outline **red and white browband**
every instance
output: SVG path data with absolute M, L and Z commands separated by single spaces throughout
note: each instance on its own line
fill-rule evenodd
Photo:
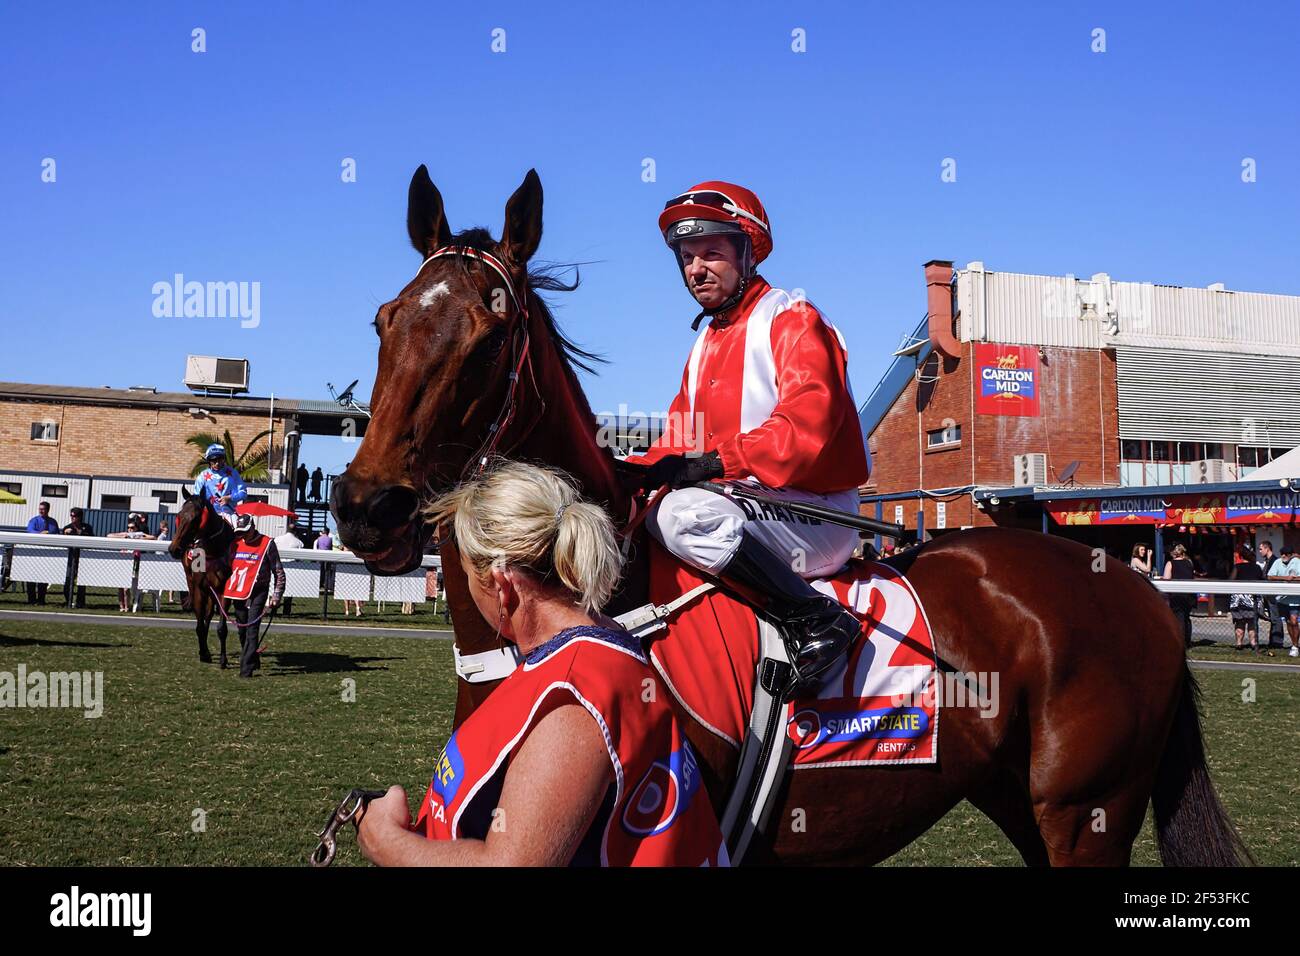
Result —
M 449 245 L 437 249 L 425 259 L 417 273 L 417 277 L 425 265 L 434 259 L 453 256 L 472 258 L 483 262 L 495 271 L 501 278 L 511 298 L 517 312 L 522 315 L 527 313 L 523 303 L 516 291 L 515 286 L 504 264 L 498 259 L 490 254 L 472 247 Z

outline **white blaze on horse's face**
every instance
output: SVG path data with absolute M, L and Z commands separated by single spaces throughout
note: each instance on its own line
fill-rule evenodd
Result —
M 429 307 L 440 297 L 448 294 L 450 290 L 448 284 L 444 281 L 440 281 L 423 292 L 419 298 L 419 303 L 421 307 Z

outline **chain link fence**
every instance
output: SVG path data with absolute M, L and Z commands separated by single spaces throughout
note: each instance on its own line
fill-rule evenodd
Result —
M 1250 644 L 1252 631 L 1259 645 L 1268 645 L 1274 648 L 1290 648 L 1296 633 L 1286 624 L 1291 604 L 1300 609 L 1300 584 L 1277 581 L 1229 581 L 1204 579 L 1184 580 L 1155 579 L 1152 583 L 1166 596 L 1176 617 L 1180 618 L 1184 608 L 1190 624 L 1193 643 L 1237 644 L 1239 629 L 1243 643 Z M 1243 595 L 1235 601 L 1233 595 Z

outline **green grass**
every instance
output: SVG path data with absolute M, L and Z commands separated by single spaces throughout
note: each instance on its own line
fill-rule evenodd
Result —
M 361 636 L 331 637 L 271 631 L 263 674 L 249 681 L 197 662 L 188 632 L 0 620 L 0 670 L 104 671 L 106 706 L 102 718 L 86 720 L 78 710 L 0 709 L 0 865 L 126 865 L 302 864 L 329 809 L 352 786 L 404 785 L 413 804 L 424 792 L 434 755 L 447 735 L 454 699 L 450 641 Z M 1295 809 L 1300 798 L 1300 675 L 1201 671 L 1211 763 L 1218 790 L 1260 863 L 1293 864 L 1300 860 L 1300 832 Z M 889 864 L 1017 865 L 1020 859 L 993 825 L 964 803 Z M 1148 826 L 1135 849 L 1135 863 L 1155 864 L 1157 857 Z M 350 833 L 341 840 L 339 864 L 362 863 Z M 1241 702 L 1242 680 L 1256 680 L 1256 702 Z M 190 827 L 196 808 L 206 811 L 206 832 L 194 833 Z M 356 680 L 356 703 L 342 701 L 342 680 Z
M 1292 658 L 1288 656 L 1289 647 L 1271 648 L 1271 657 L 1267 652 L 1253 653 L 1248 650 L 1238 652 L 1231 644 L 1226 645 L 1197 645 L 1189 652 L 1189 656 L 1195 660 L 1223 661 L 1247 664 L 1256 664 L 1300 666 L 1300 657 Z

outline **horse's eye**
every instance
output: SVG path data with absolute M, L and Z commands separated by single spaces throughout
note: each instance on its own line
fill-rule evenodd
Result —
M 485 337 L 482 347 L 485 357 L 494 358 L 500 354 L 505 345 L 507 336 L 504 329 L 496 329 L 491 332 Z

